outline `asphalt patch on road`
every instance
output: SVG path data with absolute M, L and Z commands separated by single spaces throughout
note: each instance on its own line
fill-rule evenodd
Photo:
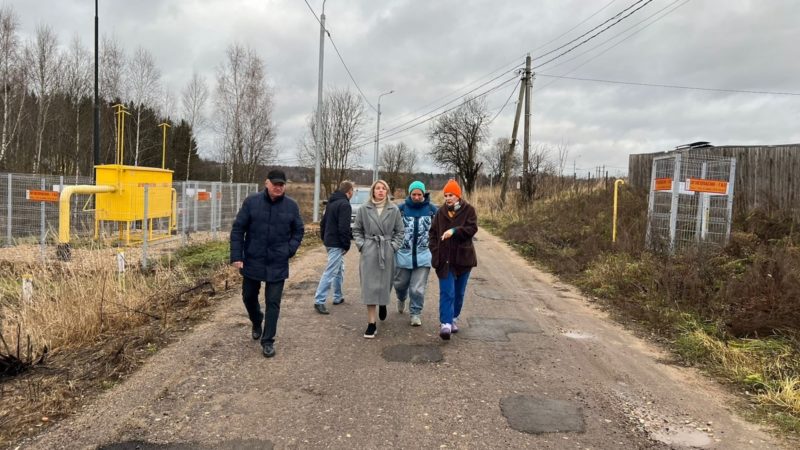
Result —
M 426 363 L 441 362 L 443 359 L 443 355 L 439 347 L 424 345 L 416 345 L 400 344 L 384 348 L 382 355 L 385 360 L 391 362 Z
M 531 334 L 543 332 L 537 323 L 532 323 L 517 319 L 491 318 L 472 317 L 468 319 L 468 327 L 461 327 L 458 337 L 467 339 L 478 340 L 486 342 L 506 342 L 510 340 L 508 335 L 514 333 L 527 333 Z
M 511 428 L 518 431 L 531 434 L 553 433 L 560 432 L 585 432 L 585 425 L 581 408 L 570 402 L 559 400 L 521 395 L 503 398 L 500 402 L 501 412 L 506 418 Z
M 476 289 L 474 292 L 476 296 L 487 299 L 494 300 L 515 300 L 514 296 L 507 293 L 499 292 L 495 290 L 480 289 Z
M 235 439 L 237 440 L 225 441 L 207 445 L 196 443 L 170 443 L 164 444 L 152 443 L 141 441 L 127 441 L 118 443 L 114 443 L 99 447 L 98 450 L 209 450 L 213 449 L 224 450 L 273 450 L 274 444 L 268 440 L 249 440 Z

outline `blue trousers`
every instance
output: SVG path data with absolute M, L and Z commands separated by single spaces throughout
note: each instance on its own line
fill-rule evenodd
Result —
M 470 272 L 466 272 L 458 276 L 451 270 L 445 278 L 439 278 L 439 285 L 440 292 L 439 309 L 440 323 L 445 324 L 453 324 L 453 317 L 459 317 L 463 304 L 465 292 Z
M 344 266 L 344 249 L 333 247 L 328 247 L 327 250 L 328 257 L 326 266 L 319 282 L 315 297 L 315 304 L 325 304 L 329 290 L 333 288 L 333 301 L 337 302 L 343 298 L 342 290 Z

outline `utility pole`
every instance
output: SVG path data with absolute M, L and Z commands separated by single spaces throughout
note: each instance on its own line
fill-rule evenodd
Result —
M 98 34 L 99 30 L 98 7 L 98 0 L 95 0 L 94 38 L 94 98 L 93 121 L 93 161 L 95 166 L 100 164 L 100 150 L 99 108 L 98 67 Z M 95 171 L 92 171 L 92 177 L 95 178 Z
M 322 115 L 323 93 L 324 43 L 325 31 L 325 18 L 324 9 L 326 0 L 324 0 L 320 20 L 320 39 L 319 62 L 318 87 L 318 97 L 316 117 L 315 136 L 315 177 L 314 188 L 313 211 L 313 222 L 319 222 L 320 189 L 321 177 L 321 159 L 322 153 L 321 148 L 325 141 L 323 133 Z
M 515 148 L 517 140 L 517 134 L 522 108 L 525 90 L 525 79 L 524 76 L 520 85 L 520 89 L 516 109 L 516 113 L 510 142 L 508 152 L 504 161 L 503 176 L 501 191 L 501 204 L 505 204 L 508 184 L 511 174 L 511 163 L 515 152 Z
M 377 103 L 377 117 L 376 136 L 374 156 L 373 179 L 373 184 L 378 180 L 379 172 L 379 153 L 380 131 L 380 123 L 381 109 L 380 102 L 382 96 L 392 94 L 395 90 L 391 90 L 386 92 L 379 95 Z
M 530 150 L 530 141 L 531 87 L 532 81 L 531 58 L 529 53 L 526 58 L 526 63 L 524 83 L 525 91 L 525 106 L 523 154 L 523 171 L 522 190 L 523 198 L 527 201 L 531 201 L 531 175 L 529 172 Z

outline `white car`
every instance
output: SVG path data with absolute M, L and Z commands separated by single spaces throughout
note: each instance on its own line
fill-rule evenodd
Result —
M 370 194 L 370 187 L 358 187 L 354 189 L 353 197 L 351 197 L 350 202 L 352 208 L 351 219 L 351 228 L 354 224 L 356 215 L 358 209 L 365 203 L 369 200 Z

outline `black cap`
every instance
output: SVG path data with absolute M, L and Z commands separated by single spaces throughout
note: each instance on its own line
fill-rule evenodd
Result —
M 286 183 L 286 176 L 284 172 L 284 171 L 275 169 L 277 170 L 272 170 L 269 172 L 267 177 L 270 182 L 275 183 Z

